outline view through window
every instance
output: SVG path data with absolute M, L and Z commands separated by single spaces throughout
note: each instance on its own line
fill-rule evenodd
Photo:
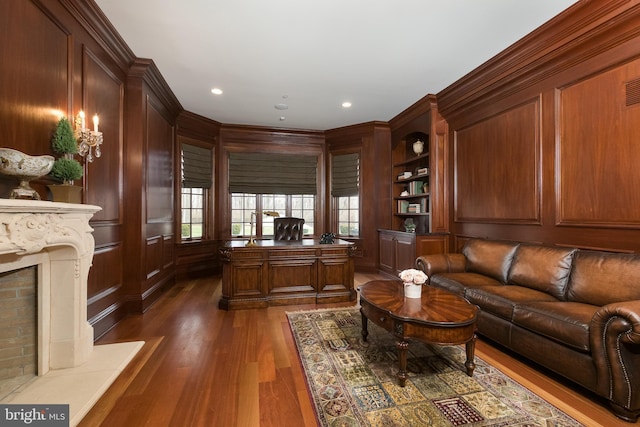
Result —
M 281 216 L 305 218 L 304 235 L 314 235 L 315 207 L 315 195 L 256 194 L 240 193 L 232 193 L 231 200 L 231 236 L 244 237 L 251 235 L 250 224 L 252 212 L 275 211 Z M 269 237 L 274 235 L 273 216 L 261 215 L 256 215 L 253 232 L 256 237 L 264 236 Z

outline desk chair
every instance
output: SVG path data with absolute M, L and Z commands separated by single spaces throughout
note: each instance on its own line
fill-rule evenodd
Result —
M 274 240 L 302 240 L 304 232 L 303 228 L 305 221 L 303 218 L 287 217 L 274 217 Z

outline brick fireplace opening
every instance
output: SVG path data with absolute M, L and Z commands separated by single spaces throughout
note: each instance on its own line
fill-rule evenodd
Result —
M 33 379 L 37 374 L 37 266 L 31 266 L 22 269 L 0 273 L 0 400 L 15 390 Z

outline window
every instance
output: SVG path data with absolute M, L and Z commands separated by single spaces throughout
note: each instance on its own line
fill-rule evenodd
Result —
M 212 150 L 195 145 L 182 143 L 181 149 L 181 239 L 185 240 L 194 239 L 203 239 L 206 235 L 206 227 L 208 191 L 212 184 Z
M 256 195 L 252 194 L 243 194 L 239 193 L 237 194 L 232 194 L 231 211 L 231 232 L 233 236 L 249 236 L 251 232 L 250 228 L 251 214 L 257 210 Z
M 359 200 L 359 172 L 360 168 L 359 159 L 359 153 L 348 153 L 350 154 L 332 155 L 331 184 L 331 193 L 333 197 L 333 219 L 339 236 L 359 237 L 359 221 L 360 217 Z
M 314 227 L 315 205 L 315 195 L 291 195 L 291 212 L 289 216 L 291 216 L 305 219 L 303 235 L 314 235 L 315 233 Z
M 314 235 L 315 211 L 315 204 L 317 188 L 317 166 L 320 157 L 316 154 L 254 153 L 238 152 L 229 152 L 229 190 L 231 194 L 231 235 L 237 237 L 251 235 L 251 212 L 264 212 L 275 211 L 281 216 L 301 217 L 305 219 L 303 235 Z M 257 237 L 274 235 L 273 216 L 257 215 L 253 235 Z
M 291 216 L 305 218 L 304 235 L 314 235 L 315 195 L 299 195 L 265 194 L 232 193 L 231 210 L 231 229 L 232 236 L 249 236 L 251 232 L 250 228 L 251 212 L 273 211 L 278 212 L 280 216 Z M 265 236 L 274 236 L 273 216 L 260 215 L 255 218 L 254 235 L 258 237 Z
M 336 215 L 337 217 L 338 235 L 343 236 L 355 237 L 359 236 L 359 196 L 346 196 L 342 197 L 337 197 L 337 204 L 336 202 L 337 210 Z
M 204 195 L 205 189 L 201 188 L 182 188 L 181 228 L 181 239 L 199 239 L 203 237 L 204 225 Z

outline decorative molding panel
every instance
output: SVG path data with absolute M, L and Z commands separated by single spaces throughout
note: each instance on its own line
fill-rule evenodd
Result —
M 539 224 L 541 220 L 540 209 L 540 98 L 536 98 L 455 132 L 454 151 L 454 212 L 455 222 L 477 222 Z
M 557 142 L 557 223 L 561 225 L 640 228 L 640 175 L 637 168 L 640 163 L 640 145 L 637 140 L 640 120 L 640 108 L 627 108 L 633 103 L 640 85 L 640 59 L 627 64 L 601 72 L 586 79 L 572 83 L 558 90 L 559 138 Z

